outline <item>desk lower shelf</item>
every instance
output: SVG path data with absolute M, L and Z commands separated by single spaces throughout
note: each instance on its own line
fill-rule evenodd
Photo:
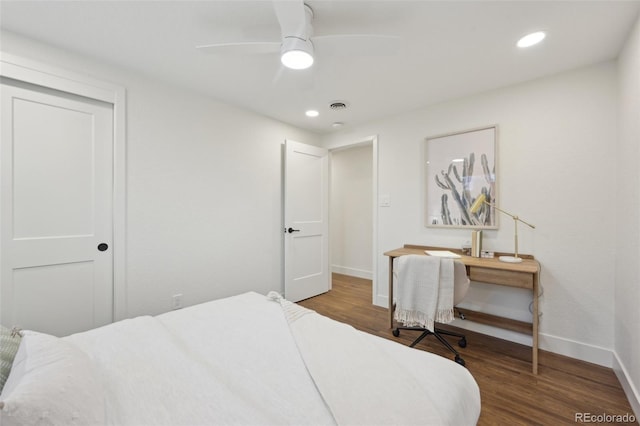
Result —
M 461 319 L 501 328 L 524 334 L 532 334 L 533 330 L 533 324 L 531 323 L 521 321 L 498 316 L 469 309 L 455 307 L 456 317 Z M 461 318 L 461 313 L 465 318 Z

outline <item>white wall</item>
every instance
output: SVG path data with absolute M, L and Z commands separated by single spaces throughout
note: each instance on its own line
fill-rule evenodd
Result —
M 30 41 L 9 33 L 2 33 L 2 51 L 119 84 L 127 89 L 127 304 L 126 311 L 129 316 L 160 313 L 171 309 L 171 295 L 182 293 L 185 306 L 251 290 L 264 293 L 270 290 L 282 290 L 281 144 L 287 137 L 305 143 L 318 144 L 317 136 L 278 122 L 221 103 L 196 93 L 189 92 L 116 68 Z
M 369 145 L 333 151 L 331 155 L 330 226 L 332 272 L 340 273 L 368 279 L 372 279 L 372 204 L 373 172 L 372 168 L 373 154 L 373 147 Z
M 379 194 L 390 194 L 391 207 L 379 209 L 379 242 L 378 277 L 388 277 L 387 262 L 381 253 L 408 243 L 459 248 L 470 236 L 470 231 L 426 228 L 423 222 L 423 144 L 426 137 L 495 124 L 499 126 L 498 158 L 499 190 L 502 207 L 537 225 L 535 230 L 520 226 L 520 252 L 533 254 L 542 264 L 541 282 L 544 292 L 541 298 L 541 347 L 607 365 L 611 365 L 611 350 L 613 346 L 613 300 L 615 237 L 615 223 L 616 63 L 610 62 L 434 106 L 410 113 L 345 130 L 323 139 L 325 146 L 332 147 L 376 133 L 379 141 Z M 483 299 L 469 300 L 486 311 L 495 313 L 501 303 L 511 316 L 532 318 L 527 310 L 532 297 L 525 291 L 513 293 L 502 287 L 487 292 L 492 293 L 492 302 L 486 304 Z M 484 247 L 498 251 L 513 251 L 513 226 L 509 218 L 502 215 L 499 231 L 485 231 Z M 387 285 L 382 282 L 378 285 L 376 303 L 387 306 Z M 494 329 L 487 331 L 502 337 L 525 342 L 531 339 Z M 471 328 L 472 322 L 460 324 Z
M 619 126 L 619 135 L 617 159 L 617 178 L 616 182 L 617 200 L 616 206 L 617 220 L 616 245 L 615 315 L 615 344 L 616 362 L 614 366 L 636 413 L 640 418 L 640 261 L 640 184 L 640 88 L 640 20 L 639 18 L 618 60 Z

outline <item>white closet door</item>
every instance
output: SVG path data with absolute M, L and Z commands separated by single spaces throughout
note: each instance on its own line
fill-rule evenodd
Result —
M 113 105 L 3 79 L 1 87 L 2 124 L 0 154 L 1 207 L 0 212 L 0 321 L 7 326 L 14 325 L 57 335 L 66 335 L 109 323 L 113 320 L 112 202 L 113 186 Z

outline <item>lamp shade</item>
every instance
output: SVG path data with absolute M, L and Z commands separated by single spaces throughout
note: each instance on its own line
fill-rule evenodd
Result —
M 486 197 L 485 195 L 481 193 L 476 199 L 471 206 L 469 210 L 472 213 L 477 213 L 481 207 L 484 202 L 486 201 Z
M 285 37 L 281 46 L 281 61 L 284 66 L 291 69 L 299 70 L 308 68 L 313 64 L 314 60 L 313 56 L 314 52 L 313 44 L 307 39 L 292 36 L 290 37 Z

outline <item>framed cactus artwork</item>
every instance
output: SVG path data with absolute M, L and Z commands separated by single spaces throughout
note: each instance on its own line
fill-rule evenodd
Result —
M 478 229 L 498 229 L 498 223 L 494 205 L 497 200 L 496 184 L 497 180 L 497 124 L 496 125 L 426 138 L 425 144 L 425 171 L 426 188 L 425 225 L 431 227 L 469 228 Z M 480 194 L 484 194 L 487 202 L 475 213 L 471 212 L 470 208 L 474 201 Z

